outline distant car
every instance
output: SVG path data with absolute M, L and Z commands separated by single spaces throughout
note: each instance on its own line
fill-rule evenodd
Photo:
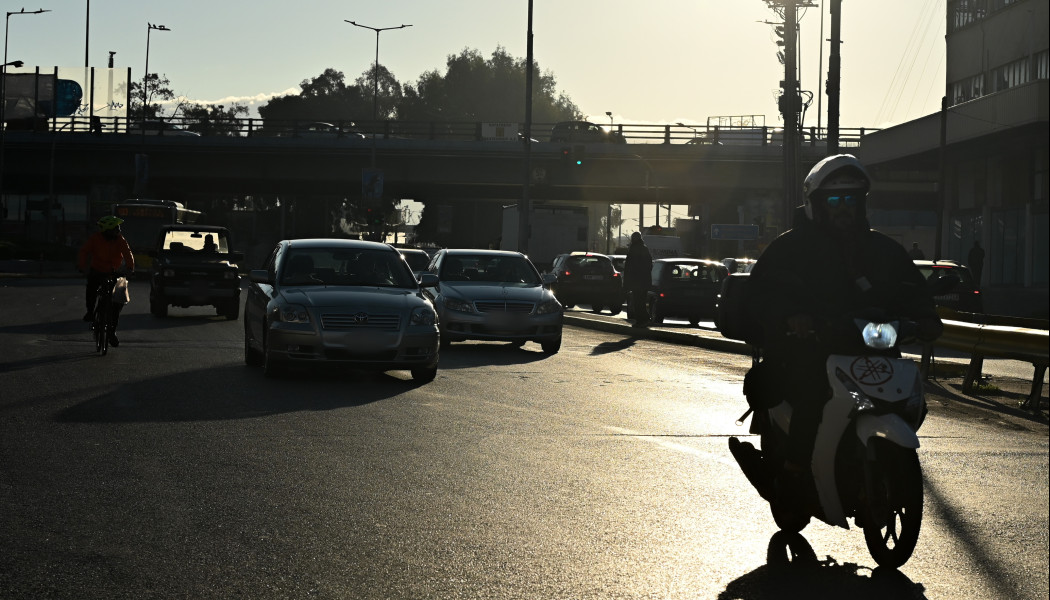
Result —
M 294 137 L 330 137 L 334 138 L 343 137 L 355 139 L 365 139 L 367 136 L 355 127 L 354 123 L 345 124 L 341 126 L 326 122 L 308 122 L 310 123 L 297 124 L 289 134 Z
M 551 130 L 550 142 L 571 143 L 614 143 L 619 144 L 626 143 L 625 137 L 618 132 L 608 131 L 593 123 L 584 121 L 570 121 L 556 123 Z
M 982 296 L 974 278 L 968 267 L 955 261 L 947 260 L 934 261 L 926 260 L 914 260 L 915 264 L 924 277 L 932 284 L 934 279 L 947 278 L 951 281 L 940 283 L 937 287 L 949 290 L 933 297 L 937 305 L 961 312 L 978 313 L 984 313 Z
M 415 382 L 427 383 L 436 377 L 439 357 L 439 336 L 433 304 L 422 294 L 421 285 L 396 249 L 384 243 L 339 239 L 298 239 L 278 242 L 264 269 L 251 271 L 244 309 L 244 352 L 247 365 L 263 365 L 268 376 L 280 375 L 290 366 L 330 365 L 371 370 L 409 370 Z M 425 273 L 421 284 L 433 284 L 436 279 Z
M 417 277 L 426 270 L 431 260 L 430 256 L 426 251 L 415 248 L 397 248 L 402 255 L 410 267 Z
M 724 258 L 722 262 L 728 269 L 730 273 L 749 273 L 753 267 L 757 263 L 757 259 L 745 258 Z
M 552 354 L 559 352 L 562 340 L 563 308 L 547 286 L 554 278 L 550 275 L 542 277 L 526 256 L 518 252 L 494 250 L 441 249 L 435 255 L 425 275 L 436 275 L 436 280 L 423 288 L 433 302 L 439 317 L 442 347 L 447 347 L 452 341 L 473 340 L 508 341 L 520 346 L 529 341 L 538 342 L 545 353 Z
M 552 272 L 557 278 L 553 288 L 556 297 L 567 308 L 571 308 L 577 304 L 588 305 L 594 313 L 607 309 L 614 315 L 621 313 L 624 300 L 624 292 L 621 274 L 615 267 L 610 257 L 603 254 L 587 252 L 575 252 L 557 256 L 552 266 Z
M 240 308 L 240 282 L 237 263 L 243 260 L 243 253 L 232 251 L 230 233 L 225 227 L 198 225 L 167 225 L 160 229 L 154 249 L 149 254 L 153 259 L 150 292 L 150 311 L 156 317 L 163 318 L 168 315 L 169 307 L 214 306 L 219 314 L 230 320 L 237 320 Z
M 156 120 L 136 121 L 132 120 L 129 125 L 128 131 L 130 134 L 171 136 L 180 137 L 200 137 L 199 133 L 184 129 L 164 120 Z
M 658 325 L 668 318 L 681 318 L 696 326 L 702 320 L 715 318 L 716 312 L 716 303 L 724 279 L 729 276 L 729 268 L 718 262 L 709 260 L 680 258 L 666 258 L 653 260 L 652 277 L 652 286 L 648 293 L 646 305 L 651 321 Z

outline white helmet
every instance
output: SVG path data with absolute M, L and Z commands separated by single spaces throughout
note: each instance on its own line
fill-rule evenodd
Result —
M 870 176 L 862 164 L 855 156 L 848 154 L 840 154 L 826 157 L 813 167 L 805 179 L 803 185 L 805 214 L 810 221 L 814 220 L 813 202 L 811 196 L 818 191 L 828 192 L 835 190 L 852 190 L 864 198 L 870 189 Z M 865 206 L 861 202 L 859 207 L 862 212 Z

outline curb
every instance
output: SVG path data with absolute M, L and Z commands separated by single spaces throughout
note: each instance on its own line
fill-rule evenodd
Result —
M 663 341 L 683 345 L 694 346 L 717 351 L 751 356 L 752 350 L 749 344 L 723 337 L 717 332 L 709 332 L 713 335 L 705 335 L 709 330 L 692 330 L 697 333 L 655 327 L 634 327 L 625 320 L 607 316 L 564 313 L 564 324 L 614 333 L 627 333 L 634 337 Z

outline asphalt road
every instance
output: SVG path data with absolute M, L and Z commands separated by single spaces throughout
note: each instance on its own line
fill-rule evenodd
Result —
M 874 569 L 860 532 L 811 523 L 799 541 L 780 537 L 766 507 L 739 472 L 726 449 L 726 437 L 745 433 L 733 423 L 746 407 L 739 392 L 747 357 L 618 332 L 568 327 L 560 354 L 548 357 L 532 344 L 462 343 L 443 353 L 437 380 L 419 387 L 407 373 L 304 372 L 276 381 L 242 363 L 242 322 L 222 320 L 209 309 L 174 309 L 165 321 L 148 315 L 145 285 L 137 281 L 121 323 L 121 345 L 105 357 L 94 356 L 77 280 L 0 280 L 0 379 L 0 598 L 719 598 L 1047 598 L 1048 590 L 1048 434 L 1046 423 L 985 411 L 957 411 L 951 401 L 934 401 L 921 435 L 927 506 L 916 555 L 897 573 Z M 787 541 L 815 555 L 809 564 L 780 565 Z

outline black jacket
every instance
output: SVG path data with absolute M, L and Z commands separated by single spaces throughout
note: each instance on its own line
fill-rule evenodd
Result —
M 627 252 L 624 269 L 624 284 L 629 289 L 648 289 L 651 285 L 652 255 L 642 240 L 633 240 Z
M 768 353 L 790 355 L 799 343 L 786 335 L 787 318 L 799 314 L 809 314 L 819 321 L 832 321 L 865 309 L 882 309 L 888 316 L 924 320 L 939 334 L 940 326 L 926 281 L 901 245 L 891 238 L 872 230 L 859 231 L 850 245 L 842 244 L 827 232 L 807 221 L 772 241 L 750 272 L 749 283 L 752 287 L 750 312 L 759 318 L 762 330 L 762 344 Z

